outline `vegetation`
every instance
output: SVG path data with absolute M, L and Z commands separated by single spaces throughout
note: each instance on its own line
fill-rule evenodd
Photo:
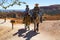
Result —
M 20 7 L 21 3 L 25 4 L 27 3 L 23 2 L 19 1 L 21 0 L 0 0 L 0 6 L 5 9 L 6 9 L 11 6 L 15 5 L 19 5 Z

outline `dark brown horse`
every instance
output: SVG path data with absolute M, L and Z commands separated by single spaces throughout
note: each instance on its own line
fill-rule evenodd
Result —
M 35 33 L 37 31 L 39 31 L 39 27 L 40 17 L 38 14 L 34 14 L 36 15 L 32 16 L 32 18 L 34 25 L 34 29 Z M 35 16 L 35 17 L 34 18 L 34 16 Z

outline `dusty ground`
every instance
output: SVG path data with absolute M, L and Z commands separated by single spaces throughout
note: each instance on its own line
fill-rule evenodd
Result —
M 0 19 L 0 40 L 60 40 L 60 20 L 47 21 L 43 21 L 43 23 L 38 24 L 40 25 L 39 32 L 40 33 L 37 33 L 33 32 L 33 26 L 35 25 L 31 24 L 30 27 L 30 31 L 28 31 L 24 30 L 24 24 L 16 24 L 14 25 L 14 29 L 12 31 L 11 27 L 12 29 L 11 25 L 12 26 L 10 22 L 10 20 L 7 20 L 5 23 L 3 19 Z

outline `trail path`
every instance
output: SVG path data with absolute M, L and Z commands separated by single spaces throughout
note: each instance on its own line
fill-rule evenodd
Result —
M 43 21 L 43 23 L 38 24 L 40 25 L 39 29 L 39 33 L 33 32 L 33 26 L 35 25 L 31 24 L 30 27 L 30 31 L 26 31 L 24 28 L 24 24 L 16 24 L 14 25 L 14 29 L 12 31 L 11 27 L 12 29 L 11 25 L 10 20 L 6 20 L 8 21 L 2 24 L 0 24 L 0 40 L 60 40 L 60 20 L 57 20 L 53 21 L 55 20 L 51 21 Z M 1 22 L 4 22 L 2 21 L 4 20 L 0 19 Z

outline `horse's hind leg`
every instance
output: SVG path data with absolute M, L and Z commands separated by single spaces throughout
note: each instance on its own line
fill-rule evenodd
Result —
M 25 30 L 27 30 L 27 25 L 25 23 Z
M 38 33 L 39 30 L 39 23 L 37 23 L 37 28 L 36 29 Z
M 36 27 L 34 27 L 34 32 L 36 32 Z

